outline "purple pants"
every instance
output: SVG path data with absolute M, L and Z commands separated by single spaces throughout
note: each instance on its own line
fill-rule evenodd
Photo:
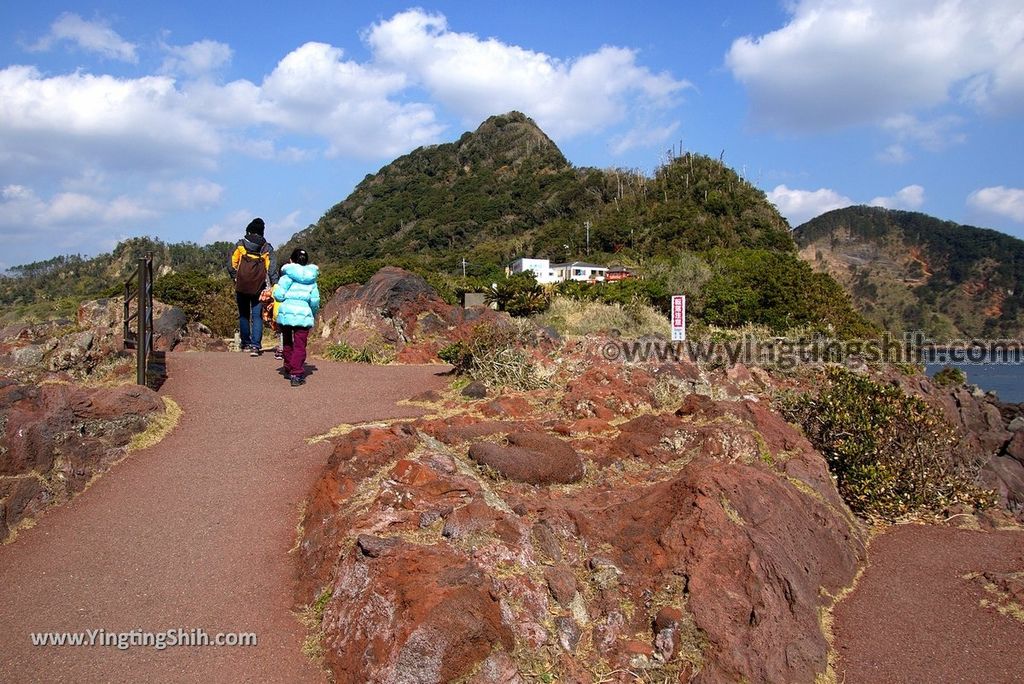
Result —
M 306 358 L 306 348 L 310 327 L 282 326 L 283 342 L 283 355 L 286 372 L 291 376 L 304 376 L 304 366 Z

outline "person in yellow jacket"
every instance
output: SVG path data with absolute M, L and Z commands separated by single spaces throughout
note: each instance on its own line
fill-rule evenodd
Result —
M 260 356 L 262 349 L 263 324 L 261 313 L 260 293 L 277 282 L 278 277 L 275 257 L 273 248 L 264 237 L 265 223 L 262 218 L 256 217 L 248 224 L 245 236 L 237 242 L 228 262 L 228 271 L 235 285 L 238 310 L 241 350 L 249 350 L 251 356 Z

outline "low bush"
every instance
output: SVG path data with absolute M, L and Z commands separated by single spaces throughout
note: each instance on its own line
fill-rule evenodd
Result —
M 939 387 L 947 388 L 961 386 L 965 384 L 967 379 L 964 371 L 953 366 L 947 366 L 935 374 L 932 378 L 933 383 Z
M 196 271 L 185 271 L 170 274 L 157 278 L 153 286 L 154 297 L 158 300 L 181 308 L 190 320 L 203 323 L 216 335 L 224 337 L 232 336 L 238 325 L 238 312 L 234 289 L 230 280 L 223 275 L 209 275 Z
M 952 451 L 957 436 L 940 413 L 920 398 L 908 395 L 895 385 L 883 385 L 843 368 L 829 368 L 818 393 L 782 397 L 782 409 L 787 418 L 800 425 L 814 446 L 825 456 L 840 493 L 852 510 L 858 514 L 890 520 L 916 513 L 940 513 L 949 505 L 959 503 L 982 509 L 995 503 L 994 495 L 974 484 L 975 472 L 958 462 Z
M 486 296 L 487 302 L 496 305 L 499 310 L 505 311 L 511 315 L 520 317 L 535 314 L 547 309 L 550 303 L 550 299 L 543 287 L 539 285 L 531 272 L 515 274 L 496 284 L 492 289 L 488 290 Z

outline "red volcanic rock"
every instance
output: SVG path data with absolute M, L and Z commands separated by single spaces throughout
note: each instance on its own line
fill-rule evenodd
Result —
M 505 514 L 492 508 L 482 501 L 477 499 L 453 511 L 446 520 L 442 532 L 443 537 L 456 540 L 463 539 L 475 534 L 491 533 L 510 543 L 514 543 L 518 537 L 518 530 L 514 523 L 508 520 Z
M 576 518 L 582 534 L 591 544 L 608 543 L 623 586 L 657 586 L 673 577 L 685 577 L 685 591 L 695 624 L 714 646 L 698 676 L 698 681 L 812 681 L 826 666 L 828 647 L 818 627 L 818 611 L 824 604 L 819 588 L 834 592 L 851 582 L 864 555 L 864 546 L 849 519 L 833 507 L 803 493 L 784 480 L 757 466 L 701 460 L 689 464 L 675 479 L 650 486 L 619 505 L 602 508 L 599 516 L 580 511 Z
M 653 397 L 654 377 L 644 370 L 605 362 L 595 362 L 582 375 L 571 380 L 561 403 L 566 414 L 578 418 L 596 417 L 608 421 L 618 415 L 630 416 L 644 407 L 652 406 L 656 403 Z
M 554 425 L 551 429 L 555 432 L 562 435 L 569 436 L 575 434 L 598 434 L 613 431 L 615 428 L 608 421 L 597 418 L 585 418 L 568 423 L 559 423 Z
M 333 563 L 345 541 L 341 533 L 353 521 L 336 517 L 343 504 L 354 494 L 359 483 L 389 462 L 397 461 L 408 455 L 415 448 L 417 440 L 413 432 L 396 427 L 395 429 L 370 428 L 357 428 L 337 442 L 320 478 L 307 498 L 303 522 L 304 535 L 298 551 L 304 569 L 299 578 L 300 591 L 307 596 L 314 595 L 317 590 L 324 586 L 333 569 Z
M 503 417 L 520 418 L 531 414 L 533 410 L 531 405 L 525 398 L 517 396 L 502 396 L 491 401 L 481 407 L 481 412 L 485 415 L 491 417 Z
M 346 285 L 339 288 L 321 311 L 316 338 L 311 340 L 311 347 L 318 352 L 332 343 L 344 342 L 356 349 L 384 345 L 395 350 L 398 363 L 435 363 L 439 361 L 438 352 L 444 345 L 469 338 L 473 328 L 480 323 L 505 324 L 510 320 L 507 314 L 484 308 L 465 309 L 446 303 L 423 277 L 400 268 L 388 266 L 379 270 L 363 285 Z
M 514 433 L 507 436 L 511 447 L 487 442 L 477 442 L 470 446 L 469 456 L 480 464 L 490 466 L 506 477 L 517 481 L 540 485 L 576 482 L 583 477 L 583 462 L 571 446 L 556 437 L 538 433 Z
M 402 484 L 413 486 L 422 486 L 438 479 L 437 474 L 432 470 L 415 461 L 411 461 L 406 459 L 402 459 L 397 462 L 391 473 L 391 478 L 395 481 Z
M 614 439 L 591 436 L 569 441 L 539 426 L 570 425 L 578 419 L 534 413 L 520 421 L 483 420 L 470 414 L 420 420 L 388 429 L 357 430 L 337 440 L 330 463 L 309 501 L 300 545 L 300 603 L 312 603 L 326 587 L 332 594 L 324 620 L 326 661 L 338 681 L 517 681 L 518 673 L 540 671 L 531 655 L 542 649 L 551 674 L 560 681 L 592 682 L 596 662 L 611 670 L 642 672 L 652 681 L 813 681 L 827 666 L 827 646 L 817 619 L 832 594 L 851 582 L 865 556 L 860 530 L 836 492 L 822 457 L 765 403 L 717 401 L 694 397 L 681 402 L 680 411 L 656 415 L 644 413 L 620 425 Z M 472 623 L 440 608 L 453 600 L 451 591 L 467 602 L 458 609 L 476 615 Z M 465 460 L 467 441 L 470 460 L 496 468 L 506 478 L 490 481 Z M 585 482 L 581 452 L 597 465 Z M 440 576 L 443 567 L 460 569 L 457 580 Z M 537 487 L 556 482 L 580 482 L 573 488 Z M 505 443 L 480 440 L 492 435 L 505 435 Z M 609 387 L 623 379 L 614 373 L 606 378 Z
M 134 435 L 146 428 L 149 418 L 163 408 L 163 403 L 152 390 L 134 385 L 98 388 L 83 388 L 68 384 L 47 384 L 40 386 L 25 386 L 5 380 L 0 385 L 0 499 L 4 520 L 0 530 L 0 539 L 23 518 L 33 516 L 54 504 L 63 502 L 124 455 L 126 446 Z
M 533 527 L 532 532 L 537 548 L 543 556 L 553 561 L 558 562 L 562 561 L 563 555 L 558 540 L 550 526 L 546 521 L 537 522 Z
M 395 361 L 401 364 L 428 364 L 439 363 L 440 359 L 438 355 L 439 343 L 432 341 L 427 341 L 406 346 L 401 349 L 396 356 Z
M 82 395 L 81 399 L 73 402 L 72 409 L 76 417 L 90 419 L 113 419 L 126 416 L 145 416 L 161 409 L 164 405 L 157 394 L 148 388 L 138 385 L 122 385 L 105 392 L 98 392 Z
M 447 544 L 424 546 L 399 542 L 387 547 L 377 544 L 374 557 L 353 548 L 340 562 L 331 598 L 326 607 L 322 624 L 324 633 L 325 659 L 339 684 L 407 682 L 447 682 L 469 675 L 497 648 L 511 653 L 515 648 L 511 631 L 503 623 L 491 581 L 480 567 Z
M 564 607 L 568 607 L 575 596 L 577 592 L 577 584 L 576 579 L 570 568 L 564 564 L 547 567 L 544 571 L 544 576 L 552 596 Z
M 418 321 L 422 314 L 433 313 L 445 319 L 453 307 L 444 302 L 422 277 L 397 267 L 384 267 L 371 277 L 366 284 L 359 286 L 348 285 L 339 288 L 320 314 L 321 337 L 336 341 L 345 341 L 360 348 L 370 337 L 377 336 L 385 343 L 401 348 L 416 334 Z
M 1015 459 L 1004 456 L 993 456 L 983 467 L 979 477 L 983 485 L 987 486 L 994 490 L 999 497 L 1002 504 L 1014 512 L 1024 512 L 1024 465 Z
M 623 653 L 629 656 L 641 655 L 648 656 L 653 655 L 654 650 L 651 644 L 636 640 L 629 640 L 624 642 L 623 642 L 621 646 Z

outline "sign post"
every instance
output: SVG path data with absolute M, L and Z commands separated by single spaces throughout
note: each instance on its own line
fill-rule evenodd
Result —
M 686 315 L 686 299 L 685 295 L 674 295 L 672 298 L 671 323 L 671 341 L 685 341 Z

